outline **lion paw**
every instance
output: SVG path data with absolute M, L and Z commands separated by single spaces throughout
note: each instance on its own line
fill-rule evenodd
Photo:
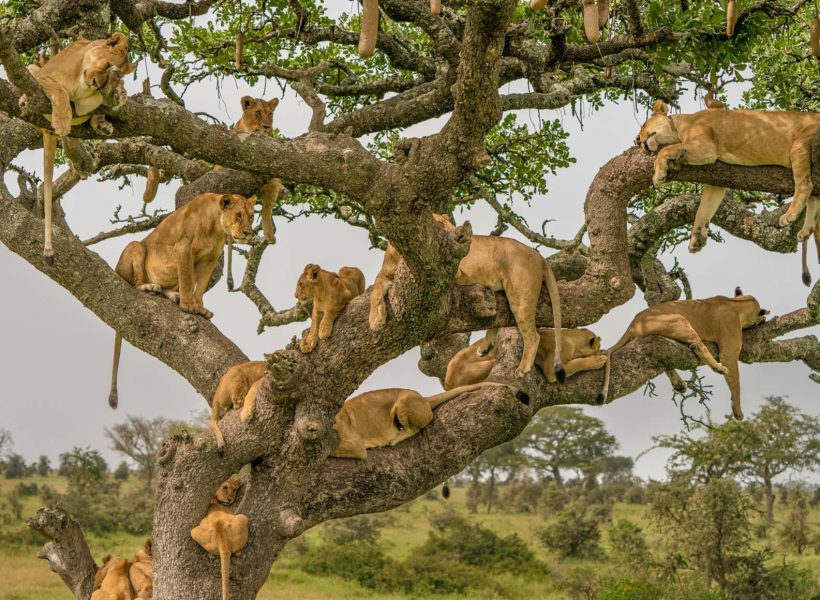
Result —
M 372 331 L 377 331 L 385 325 L 386 321 L 386 317 L 385 313 L 383 309 L 376 308 L 370 312 L 369 319 L 369 326 Z
M 592 362 L 593 368 L 592 370 L 600 369 L 600 368 L 604 367 L 607 361 L 607 354 L 599 355 L 592 358 Z
M 178 291 L 163 291 L 163 295 L 170 300 L 176 304 L 180 304 L 180 295 Z
M 706 243 L 707 239 L 705 233 L 697 230 L 693 230 L 691 236 L 688 248 L 690 253 L 696 253 L 703 249 Z
M 796 215 L 791 215 L 788 210 L 787 212 L 780 216 L 779 221 L 779 227 L 785 227 L 789 225 L 795 221 L 797 217 Z
M 136 287 L 140 291 L 151 293 L 158 294 L 164 293 L 162 287 L 158 284 L 149 283 L 147 284 L 142 284 Z
M 300 342 L 300 349 L 303 353 L 307 354 L 312 352 L 315 348 L 317 342 L 315 338 L 308 336 L 310 337 L 303 338 Z
M 206 319 L 210 320 L 213 316 L 213 312 L 203 307 L 198 307 L 197 310 L 197 314 L 198 314 Z
M 720 363 L 718 363 L 716 368 L 714 368 L 714 371 L 720 374 L 725 375 L 729 372 L 728 368 L 727 368 Z
M 803 242 L 814 234 L 814 230 L 804 227 L 799 230 L 796 236 L 798 242 Z
M 100 115 L 95 115 L 95 117 L 91 119 L 91 125 L 93 130 L 99 135 L 107 137 L 111 137 L 114 132 L 114 128 L 112 124 L 108 122 L 105 118 Z M 96 118 L 98 116 L 101 118 Z
M 71 118 L 57 117 L 52 120 L 52 127 L 54 131 L 56 136 L 61 137 L 65 137 L 69 135 L 71 130 Z
M 653 175 L 652 181 L 654 186 L 659 186 L 665 183 L 667 179 L 667 174 L 666 170 L 660 171 L 662 170 L 656 170 Z
M 516 376 L 518 377 L 522 377 L 526 375 L 531 369 L 531 366 L 522 366 L 520 365 L 516 370 Z
M 253 419 L 254 415 L 252 411 L 246 409 L 249 407 L 246 405 L 241 412 L 240 417 L 241 422 L 245 424 L 249 423 Z

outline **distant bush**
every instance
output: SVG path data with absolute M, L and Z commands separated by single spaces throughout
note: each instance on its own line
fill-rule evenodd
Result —
M 32 482 L 27 484 L 23 482 L 19 482 L 16 487 L 15 490 L 20 497 L 28 497 L 37 495 L 39 491 L 38 486 L 36 482 Z
M 640 485 L 633 485 L 626 490 L 623 495 L 623 502 L 630 504 L 644 504 L 644 487 Z
M 502 591 L 499 585 L 492 581 L 482 569 L 454 560 L 438 557 L 413 555 L 403 562 L 392 561 L 386 565 L 381 574 L 378 587 L 384 591 L 402 592 L 419 598 L 430 594 L 468 593 L 471 589 L 480 589 L 500 594 Z
M 611 517 L 611 505 L 588 505 L 581 501 L 576 500 L 568 504 L 550 520 L 547 526 L 539 532 L 539 538 L 546 547 L 566 557 L 593 557 L 602 555 L 600 544 L 600 525 Z
M 370 588 L 377 588 L 383 581 L 383 570 L 394 561 L 386 556 L 383 549 L 372 543 L 360 541 L 351 541 L 341 544 L 322 544 L 309 550 L 300 560 L 300 568 L 307 573 L 325 576 L 337 576 L 357 581 L 360 585 Z
M 394 520 L 392 516 L 383 513 L 372 515 L 359 515 L 347 518 L 330 521 L 324 524 L 322 529 L 323 537 L 328 541 L 334 544 L 339 545 L 355 541 L 367 542 L 373 544 L 377 543 L 381 536 L 381 529 Z
M 643 535 L 641 528 L 630 521 L 625 519 L 621 519 L 609 528 L 607 532 L 609 538 L 611 551 L 611 558 L 617 562 L 624 563 L 631 567 L 636 568 L 646 567 L 651 561 L 651 557 L 648 545 Z
M 602 582 L 601 586 L 595 595 L 593 600 L 659 600 L 663 597 L 660 587 L 644 578 L 638 577 L 632 578 L 608 579 Z

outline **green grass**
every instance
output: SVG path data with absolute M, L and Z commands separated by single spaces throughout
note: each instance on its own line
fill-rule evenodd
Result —
M 569 597 L 555 590 L 555 582 L 575 567 L 584 566 L 595 568 L 599 560 L 560 560 L 539 543 L 537 533 L 544 524 L 543 517 L 537 514 L 484 513 L 480 510 L 470 518 L 502 536 L 517 533 L 538 557 L 547 564 L 551 575 L 542 580 L 528 581 L 506 575 L 495 577 L 508 598 L 519 600 L 565 600 Z M 337 577 L 319 577 L 307 574 L 298 569 L 299 555 L 292 547 L 287 547 L 274 567 L 258 598 L 262 600 L 307 600 L 340 599 L 407 600 L 410 596 L 377 593 Z M 0 548 L 0 600 L 72 600 L 73 596 L 58 577 L 50 571 L 46 562 L 35 557 L 39 546 L 29 545 L 20 548 Z M 466 488 L 455 487 L 450 501 L 418 499 L 390 512 L 390 522 L 382 531 L 382 544 L 390 556 L 401 559 L 427 540 L 430 516 L 449 508 L 466 515 Z M 131 557 L 143 544 L 144 537 L 123 534 L 104 537 L 89 535 L 88 540 L 93 556 L 98 560 L 107 553 Z M 633 521 L 643 529 L 651 546 L 659 535 L 651 529 L 647 518 L 648 506 L 617 503 L 613 509 L 613 522 L 623 518 Z M 809 554 L 803 556 L 787 555 L 789 561 L 820 574 L 820 555 Z M 61 477 L 32 477 L 25 481 L 49 485 L 60 491 L 65 491 L 66 481 Z M 42 503 L 37 496 L 23 499 L 24 517 L 31 516 Z M 315 544 L 321 541 L 324 527 L 320 525 L 303 535 L 307 544 Z M 490 592 L 466 595 L 439 596 L 440 600 L 456 600 L 493 597 Z M 9 492 L 19 481 L 0 479 L 0 495 Z M 820 509 L 814 509 L 810 518 L 815 527 L 820 523 Z M 25 526 L 19 522 L 1 528 L 7 531 L 13 528 L 21 529 Z M 782 506 L 776 516 L 782 519 L 787 512 Z M 128 481 L 127 486 L 138 486 L 139 481 Z M 606 548 L 607 537 L 604 533 L 602 540 Z

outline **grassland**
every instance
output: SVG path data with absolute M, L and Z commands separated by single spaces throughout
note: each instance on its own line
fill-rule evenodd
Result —
M 518 534 L 541 560 L 549 566 L 550 576 L 538 581 L 525 581 L 506 575 L 495 577 L 506 591 L 506 598 L 550 600 L 562 600 L 567 597 L 556 589 L 555 582 L 576 566 L 596 566 L 596 561 L 559 559 L 539 543 L 537 533 L 544 523 L 543 518 L 536 514 L 479 513 L 469 517 L 500 535 Z M 376 593 L 341 578 L 309 576 L 298 568 L 299 555 L 293 548 L 287 548 L 274 567 L 258 598 L 262 600 L 305 600 L 338 599 L 407 600 L 408 596 Z M 73 600 L 73 597 L 56 574 L 51 573 L 46 562 L 35 557 L 39 546 L 30 543 L 19 546 L 0 548 L 0 600 Z M 382 531 L 382 543 L 390 556 L 403 559 L 411 549 L 424 543 L 430 530 L 429 517 L 449 507 L 467 515 L 464 488 L 454 488 L 451 499 L 418 499 L 390 512 L 389 522 Z M 103 538 L 93 535 L 88 536 L 92 553 L 98 559 L 107 553 L 132 556 L 142 544 L 143 537 L 118 534 Z M 657 534 L 649 526 L 646 506 L 618 503 L 614 508 L 613 521 L 624 518 L 634 522 L 643 528 L 651 546 L 657 541 Z M 802 567 L 809 568 L 820 577 L 820 555 L 809 554 L 802 556 L 789 555 L 788 560 Z M 25 481 L 50 485 L 59 491 L 64 491 L 66 479 L 58 477 L 32 477 Z M 23 516 L 32 515 L 41 504 L 39 497 L 26 497 L 23 503 Z M 304 543 L 315 544 L 322 538 L 322 525 L 304 534 Z M 17 481 L 0 479 L 0 496 L 17 485 Z M 491 598 L 485 594 L 475 594 L 468 596 L 438 596 L 443 600 L 461 598 Z M 816 528 L 820 522 L 820 509 L 813 509 L 811 521 Z M 22 523 L 6 525 L 5 531 L 26 529 Z M 783 517 L 786 511 L 781 508 L 779 517 Z M 127 485 L 138 485 L 131 481 Z

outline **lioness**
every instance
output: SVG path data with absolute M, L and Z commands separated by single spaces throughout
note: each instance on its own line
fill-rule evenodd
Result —
M 732 410 L 736 419 L 742 419 L 738 362 L 739 355 L 742 348 L 742 330 L 763 322 L 769 311 L 763 309 L 753 296 L 743 295 L 740 288 L 736 288 L 734 298 L 718 296 L 700 300 L 685 300 L 660 303 L 644 310 L 636 315 L 619 341 L 608 350 L 603 389 L 598 398 L 598 404 L 606 403 L 609 386 L 612 354 L 635 339 L 652 335 L 662 336 L 686 344 L 707 364 L 715 371 L 724 375 L 731 391 Z M 675 371 L 668 371 L 667 375 L 676 390 L 681 391 L 686 387 Z M 705 345 L 704 341 L 717 343 L 721 363 L 717 361 Z
M 211 505 L 206 515 L 198 525 L 191 530 L 191 537 L 208 552 L 220 557 L 222 588 L 222 600 L 229 600 L 230 557 L 246 547 L 248 539 L 248 520 L 246 516 L 241 514 L 234 514 L 228 507 L 235 501 L 237 493 L 241 486 L 241 480 L 235 477 L 227 480 L 220 485 L 211 501 Z
M 364 274 L 356 267 L 343 267 L 338 274 L 327 271 L 314 264 L 307 264 L 297 282 L 295 297 L 302 301 L 313 298 L 313 304 L 310 330 L 300 343 L 301 352 L 308 353 L 313 351 L 319 339 L 325 339 L 331 335 L 336 318 L 353 298 L 363 293 L 365 288 Z
M 650 118 L 643 124 L 635 141 L 651 152 L 659 151 L 654 164 L 653 184 L 659 185 L 666 181 L 670 161 L 679 161 L 685 164 L 698 165 L 711 164 L 719 160 L 725 163 L 750 166 L 777 165 L 792 168 L 794 181 L 794 196 L 788 210 L 780 218 L 780 226 L 786 226 L 797 220 L 808 200 L 810 207 L 803 226 L 797 234 L 798 240 L 805 240 L 816 230 L 819 197 L 811 197 L 813 186 L 811 175 L 811 142 L 820 129 L 820 114 L 805 112 L 706 109 L 690 115 L 679 114 L 668 116 L 669 106 L 661 100 L 656 100 Z M 698 252 L 706 243 L 708 226 L 724 196 L 726 188 L 704 185 L 702 197 L 693 225 L 689 247 L 690 252 Z
M 162 295 L 177 302 L 183 311 L 211 318 L 214 313 L 204 308 L 202 298 L 211 275 L 224 246 L 227 235 L 232 235 L 234 239 L 243 240 L 253 235 L 252 226 L 254 199 L 236 195 L 205 193 L 198 196 L 188 204 L 170 214 L 143 240 L 129 243 L 123 251 L 115 270 L 124 279 L 139 290 Z M 109 403 L 115 409 L 118 403 L 117 375 L 122 338 L 120 333 L 116 331 L 111 386 Z
M 130 582 L 134 592 L 134 598 L 149 600 L 153 597 L 152 573 L 153 569 L 152 554 L 152 542 L 151 538 L 147 538 L 142 549 L 137 552 L 133 559 L 128 573 Z
M 94 576 L 94 591 L 91 596 L 91 600 L 133 600 L 133 595 L 128 573 L 131 563 L 122 557 L 107 555 L 102 560 L 102 566 Z
M 579 372 L 600 369 L 606 363 L 606 357 L 600 350 L 600 338 L 587 329 L 563 329 L 561 359 L 567 378 Z M 485 356 L 478 356 L 477 351 L 485 341 L 481 339 L 455 354 L 448 364 L 445 379 L 444 387 L 448 390 L 459 386 L 481 382 L 486 379 L 495 363 L 496 353 L 494 346 Z M 540 340 L 535 363 L 541 369 L 549 383 L 558 382 L 554 369 L 555 339 L 553 330 L 549 328 L 539 329 Z
M 469 252 L 460 262 L 454 283 L 460 285 L 480 284 L 490 287 L 493 292 L 504 291 L 524 343 L 522 357 L 515 374 L 520 377 L 529 372 L 534 364 L 540 339 L 535 320 L 536 309 L 540 294 L 542 282 L 546 283 L 552 307 L 555 339 L 555 347 L 562 347 L 561 314 L 560 297 L 556 281 L 548 262 L 535 250 L 513 239 L 495 236 L 473 235 Z M 477 351 L 479 355 L 487 354 L 494 344 L 498 329 L 488 330 L 483 344 Z M 563 382 L 565 378 L 560 353 L 555 355 L 554 371 L 559 382 Z M 455 231 L 455 227 L 447 216 L 434 214 L 434 218 L 448 231 Z
M 462 394 L 474 391 L 484 386 L 491 385 L 511 387 L 505 384 L 492 382 L 485 382 L 463 386 L 428 397 L 424 397 L 410 389 L 386 389 L 367 392 L 346 401 L 336 417 L 334 427 L 340 437 L 340 442 L 336 449 L 330 454 L 334 457 L 363 459 L 367 458 L 367 449 L 397 444 L 413 436 L 430 423 L 433 417 L 433 411 L 437 406 Z M 525 403 L 530 400 L 523 391 L 516 391 L 516 398 Z
M 252 361 L 234 366 L 228 369 L 222 377 L 214 394 L 211 405 L 212 409 L 209 425 L 217 440 L 217 452 L 221 457 L 224 453 L 224 439 L 218 425 L 218 421 L 227 410 L 243 407 L 240 419 L 246 423 L 253 417 L 256 393 L 259 387 L 254 384 L 261 381 L 267 371 L 267 362 L 273 355 L 265 354 L 265 361 Z
M 44 260 L 50 267 L 53 263 L 52 230 L 53 172 L 57 138 L 69 135 L 72 124 L 81 124 L 91 118 L 91 123 L 96 132 L 106 135 L 113 133 L 113 128 L 102 115 L 88 115 L 105 102 L 113 107 L 122 104 L 126 98 L 122 76 L 135 71 L 135 66 L 128 61 L 127 46 L 127 35 L 117 31 L 110 38 L 93 41 L 81 38 L 69 45 L 46 62 L 43 66 L 29 65 L 28 70 L 39 83 L 52 105 L 51 115 L 45 115 L 51 122 L 55 134 L 43 130 L 44 166 L 43 196 L 45 224 Z M 72 101 L 77 118 L 72 120 Z M 21 106 L 27 103 L 24 95 L 20 100 Z

